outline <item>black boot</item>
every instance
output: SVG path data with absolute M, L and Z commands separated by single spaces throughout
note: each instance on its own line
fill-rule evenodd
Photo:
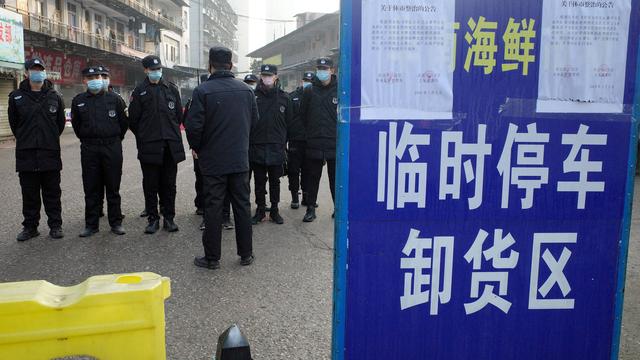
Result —
M 172 232 L 177 232 L 179 229 L 177 225 L 173 220 L 174 219 L 164 218 L 163 223 L 163 228 L 165 231 Z
M 60 227 L 56 227 L 58 228 L 51 228 L 49 234 L 52 239 L 60 239 L 64 237 L 64 233 Z
M 37 229 L 38 228 L 29 228 L 25 227 L 17 236 L 16 240 L 20 242 L 26 241 L 32 238 L 36 237 L 40 235 Z
M 309 206 L 303 219 L 303 222 L 313 222 L 316 218 L 316 208 L 313 206 Z
M 263 221 L 266 216 L 266 212 L 264 207 L 258 207 L 256 210 L 256 212 L 251 221 L 253 225 L 256 225 Z
M 121 224 L 119 224 L 111 227 L 111 232 L 116 235 L 122 235 L 126 234 L 126 232 Z
M 94 228 L 87 226 L 78 236 L 84 238 L 89 237 L 99 232 L 99 230 L 98 228 Z
M 148 220 L 148 224 L 146 228 L 145 229 L 144 233 L 148 234 L 152 234 L 156 233 L 159 229 L 159 219 L 155 219 L 151 218 Z
M 276 204 L 271 206 L 270 215 L 270 219 L 271 221 L 276 223 L 277 224 L 282 224 L 285 222 L 279 213 L 279 210 Z
M 297 209 L 300 207 L 299 196 L 297 190 L 296 192 L 292 192 L 292 197 L 291 208 L 293 209 Z

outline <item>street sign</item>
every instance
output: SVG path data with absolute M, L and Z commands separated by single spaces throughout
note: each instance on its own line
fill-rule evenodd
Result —
M 620 331 L 637 143 L 637 95 L 640 1 L 524 0 L 343 1 L 341 8 L 341 44 L 339 125 L 333 352 L 333 359 L 617 359 Z

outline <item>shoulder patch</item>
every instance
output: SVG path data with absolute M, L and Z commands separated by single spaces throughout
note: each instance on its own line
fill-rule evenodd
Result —
M 140 92 L 139 95 L 142 96 L 146 95 L 147 93 L 146 89 L 145 91 Z
M 17 100 L 21 99 L 23 96 L 21 95 L 17 95 L 19 96 L 15 96 L 14 99 Z
M 85 103 L 80 103 L 76 105 L 79 107 L 84 107 L 85 105 Z

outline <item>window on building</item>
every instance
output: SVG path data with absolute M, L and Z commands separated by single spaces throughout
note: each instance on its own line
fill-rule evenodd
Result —
M 189 49 L 188 45 L 184 45 L 185 53 L 185 62 L 188 66 L 189 62 Z
M 45 2 L 42 0 L 36 0 L 35 6 L 36 14 L 37 15 L 44 17 L 46 17 L 46 9 Z
M 119 42 L 123 42 L 125 41 L 125 37 L 124 32 L 125 26 L 123 23 L 119 22 L 116 23 L 117 29 L 117 39 Z
M 55 10 L 57 11 L 61 11 L 62 9 L 62 0 L 55 0 Z
M 75 4 L 68 3 L 67 5 L 68 17 L 68 25 L 72 26 L 73 27 L 78 27 L 78 21 L 77 8 Z
M 101 15 L 95 14 L 94 17 L 94 32 L 98 34 L 99 35 L 104 35 L 104 25 L 103 21 L 104 21 L 103 17 Z
M 91 23 L 91 15 L 89 11 L 87 10 L 85 10 L 84 15 L 84 30 L 89 31 L 91 31 L 92 28 Z
M 185 30 L 188 30 L 189 26 L 189 18 L 188 13 L 189 12 L 185 11 L 183 13 L 183 21 L 184 25 L 183 26 Z

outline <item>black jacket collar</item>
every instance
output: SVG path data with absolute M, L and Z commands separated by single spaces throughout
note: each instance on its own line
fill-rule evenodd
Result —
M 220 71 L 216 71 L 212 74 L 211 75 L 208 80 L 219 78 L 231 77 L 235 77 L 235 76 L 232 71 L 226 70 L 218 70 Z

